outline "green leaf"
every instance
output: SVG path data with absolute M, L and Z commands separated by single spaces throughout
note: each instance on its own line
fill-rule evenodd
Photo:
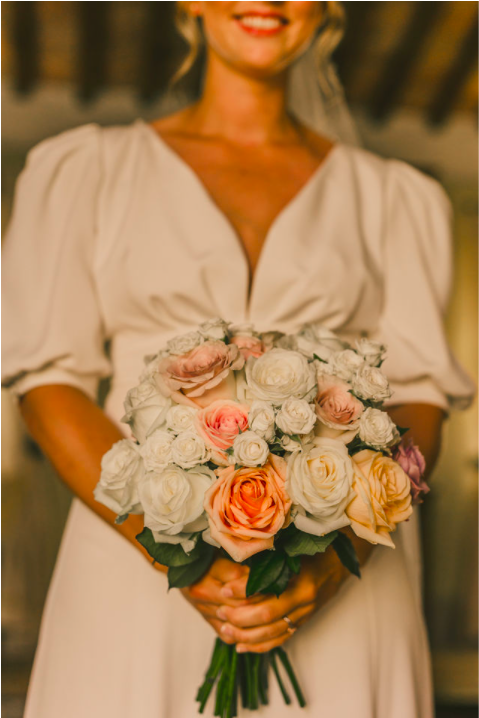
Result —
M 250 570 L 246 590 L 246 596 L 248 597 L 256 593 L 261 592 L 276 581 L 279 577 L 285 565 L 285 557 L 283 552 L 272 550 L 270 551 L 264 551 L 251 558 L 250 565 Z
M 325 360 L 320 357 L 316 354 L 314 353 L 313 355 L 314 359 L 315 359 L 323 363 L 328 363 L 327 360 Z
M 145 527 L 141 533 L 135 536 L 139 543 L 146 549 L 149 554 L 156 562 L 169 567 L 176 567 L 190 564 L 198 559 L 202 552 L 204 544 L 198 540 L 199 533 L 196 538 L 197 542 L 193 550 L 188 555 L 184 550 L 180 544 L 157 543 L 154 538 L 150 529 Z
M 398 426 L 396 427 L 401 437 L 407 433 L 410 429 L 408 428 Z
M 336 539 L 337 535 L 336 531 L 331 532 L 323 536 L 318 536 L 298 531 L 296 533 L 292 533 L 284 544 L 284 549 L 288 556 L 293 557 L 304 555 L 312 556 L 318 553 L 324 552 L 332 542 Z
M 169 588 L 183 588 L 191 585 L 197 582 L 204 574 L 208 569 L 214 557 L 214 548 L 201 542 L 201 553 L 199 558 L 195 561 L 186 565 L 170 567 L 168 571 L 168 584 Z
M 282 570 L 275 582 L 271 584 L 261 591 L 261 593 L 269 594 L 273 594 L 279 597 L 287 588 L 292 575 L 292 572 L 288 565 L 287 556 Z
M 117 525 L 121 525 L 122 524 L 128 519 L 129 515 L 127 512 L 126 514 L 120 515 L 115 518 L 115 522 L 113 522 Z
M 297 574 L 299 573 L 301 568 L 301 564 L 300 557 L 298 556 L 292 556 L 286 555 L 286 562 L 289 568 L 293 573 Z
M 361 577 L 359 561 L 352 543 L 348 536 L 341 532 L 338 532 L 336 537 L 332 545 L 342 563 L 350 572 L 359 578 Z

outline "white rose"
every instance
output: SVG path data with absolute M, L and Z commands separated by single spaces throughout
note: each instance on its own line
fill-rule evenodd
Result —
M 141 447 L 140 452 L 143 458 L 145 467 L 147 471 L 156 471 L 161 470 L 172 462 L 172 442 L 174 437 L 169 432 L 159 429 L 152 433 Z
M 334 374 L 345 381 L 349 382 L 364 363 L 363 357 L 356 353 L 354 350 L 346 349 L 331 356 L 329 360 L 329 365 L 332 369 Z
M 144 468 L 138 445 L 130 440 L 125 439 L 116 442 L 108 452 L 101 459 L 101 473 L 100 480 L 94 490 L 95 499 L 106 506 L 120 516 L 129 513 L 142 513 L 138 495 L 138 485 L 144 472 Z
M 228 334 L 231 336 L 246 336 L 251 337 L 258 336 L 254 329 L 254 325 L 249 323 L 238 323 L 236 324 L 232 323 L 228 325 Z
M 184 470 L 178 466 L 170 465 L 161 471 L 146 473 L 140 485 L 139 492 L 145 516 L 144 521 L 145 525 L 152 530 L 156 542 L 182 543 L 186 550 L 192 550 L 185 547 L 184 542 L 188 540 L 193 532 L 204 530 L 208 524 L 203 508 L 204 496 L 207 490 L 216 479 L 215 474 L 206 467 L 200 466 L 188 471 Z
M 274 405 L 279 405 L 289 397 L 312 399 L 316 383 L 316 373 L 315 368 L 301 353 L 275 348 L 258 358 L 250 357 L 246 364 L 246 381 L 249 389 L 255 398 L 270 402 Z
M 357 350 L 363 357 L 367 364 L 374 367 L 379 367 L 384 358 L 386 351 L 386 347 L 378 342 L 373 341 L 366 338 L 360 338 L 356 343 Z
M 140 383 L 153 379 L 156 374 L 158 370 L 158 366 L 162 359 L 170 353 L 166 350 L 161 350 L 156 354 L 144 356 L 144 361 L 145 367 L 139 378 Z
M 297 349 L 310 359 L 315 355 L 326 362 L 334 352 L 340 351 L 347 346 L 334 332 L 319 324 L 305 324 L 296 336 L 297 344 Z
M 269 442 L 273 440 L 275 433 L 275 413 L 273 405 L 269 402 L 258 400 L 252 402 L 248 416 L 248 424 L 251 430 Z
M 182 355 L 187 353 L 203 342 L 203 338 L 199 332 L 194 331 L 173 338 L 167 342 L 167 348 L 170 354 L 175 355 Z
M 126 415 L 120 420 L 129 425 L 134 436 L 140 443 L 144 442 L 148 434 L 161 427 L 165 422 L 167 413 L 172 403 L 170 399 L 163 396 L 159 391 L 155 383 L 150 378 L 146 378 L 140 385 L 128 391 L 124 404 Z
M 375 403 L 379 403 L 387 399 L 392 395 L 389 387 L 389 383 L 385 375 L 378 368 L 372 367 L 365 363 L 360 368 L 352 380 L 352 388 L 356 396 L 362 399 L 371 401 Z
M 361 416 L 359 426 L 359 436 L 362 441 L 372 447 L 378 450 L 386 448 L 395 444 L 399 441 L 400 435 L 396 426 L 387 413 L 375 408 L 367 408 Z
M 186 431 L 179 434 L 172 442 L 172 454 L 173 462 L 177 464 L 184 469 L 192 468 L 198 465 L 206 462 L 209 458 L 209 452 L 203 439 L 193 431 Z
M 192 430 L 194 425 L 194 419 L 198 411 L 192 407 L 180 405 L 173 405 L 169 410 L 166 416 L 166 424 L 167 428 L 176 434 L 189 430 Z
M 297 351 L 298 347 L 297 338 L 293 335 L 281 335 L 274 343 L 275 347 L 290 351 Z
M 284 434 L 281 438 L 280 443 L 284 450 L 291 453 L 299 451 L 314 440 L 315 436 L 314 432 L 311 432 L 303 436 L 300 436 L 299 439 L 293 439 L 290 435 Z
M 252 431 L 246 431 L 236 437 L 233 444 L 233 454 L 234 462 L 243 466 L 250 467 L 255 467 L 265 464 L 269 454 L 269 447 L 266 441 L 259 435 Z
M 200 325 L 199 330 L 200 334 L 206 339 L 215 340 L 223 340 L 227 334 L 228 328 L 228 323 L 220 318 L 216 318 L 204 322 Z
M 292 435 L 297 434 L 307 434 L 311 432 L 316 422 L 316 416 L 314 407 L 304 400 L 290 397 L 283 403 L 281 408 L 276 417 L 276 424 L 283 433 Z
M 286 490 L 298 511 L 293 522 L 299 530 L 319 536 L 345 526 L 350 523 L 344 511 L 354 496 L 352 489 L 354 471 L 352 461 L 344 444 L 333 439 L 317 438 L 312 445 L 305 446 L 304 450 L 290 455 L 288 459 L 288 468 L 286 484 Z

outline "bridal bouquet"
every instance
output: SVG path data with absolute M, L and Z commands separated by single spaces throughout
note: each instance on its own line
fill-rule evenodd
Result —
M 388 381 L 380 369 L 386 348 L 362 338 L 352 348 L 322 326 L 306 325 L 296 334 L 256 333 L 252 325 L 236 326 L 217 319 L 201 324 L 197 330 L 171 339 L 155 356 L 146 357 L 139 384 L 126 394 L 124 422 L 130 425 L 134 439 L 121 440 L 103 457 L 101 475 L 94 497 L 116 513 L 119 524 L 131 514 L 144 514 L 144 530 L 136 537 L 155 561 L 167 566 L 169 587 L 186 587 L 199 580 L 219 553 L 248 566 L 247 597 L 257 593 L 280 595 L 301 568 L 301 557 L 332 550 L 352 573 L 359 577 L 359 566 L 352 543 L 342 530 L 349 526 L 356 535 L 369 542 L 394 548 L 391 533 L 412 514 L 412 500 L 428 489 L 423 482 L 424 460 L 416 446 L 400 444 L 402 432 L 380 406 L 391 396 Z M 291 701 L 279 669 L 283 666 L 301 706 L 305 702 L 285 650 L 279 647 L 265 654 L 241 654 L 218 638 L 205 679 L 197 694 L 201 713 L 216 682 L 215 715 L 227 718 L 237 715 L 238 693 L 247 709 L 255 709 L 267 702 L 268 666 L 272 668 L 286 703 Z

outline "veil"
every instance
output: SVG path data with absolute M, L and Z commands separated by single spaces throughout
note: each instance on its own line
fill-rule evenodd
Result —
M 356 126 L 345 97 L 344 92 L 332 62 L 325 69 L 329 77 L 334 78 L 334 89 L 327 98 L 319 82 L 318 70 L 311 47 L 290 69 L 288 80 L 288 108 L 296 117 L 313 130 L 333 140 L 352 145 L 361 145 Z

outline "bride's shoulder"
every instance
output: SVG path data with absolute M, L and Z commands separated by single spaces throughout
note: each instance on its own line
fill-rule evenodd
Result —
M 349 160 L 349 166 L 356 182 L 367 190 L 371 190 L 376 186 L 382 195 L 395 197 L 399 194 L 408 197 L 429 200 L 448 201 L 446 193 L 439 181 L 428 173 L 405 161 L 397 158 L 385 157 L 364 148 L 348 145 L 342 145 L 345 153 Z

